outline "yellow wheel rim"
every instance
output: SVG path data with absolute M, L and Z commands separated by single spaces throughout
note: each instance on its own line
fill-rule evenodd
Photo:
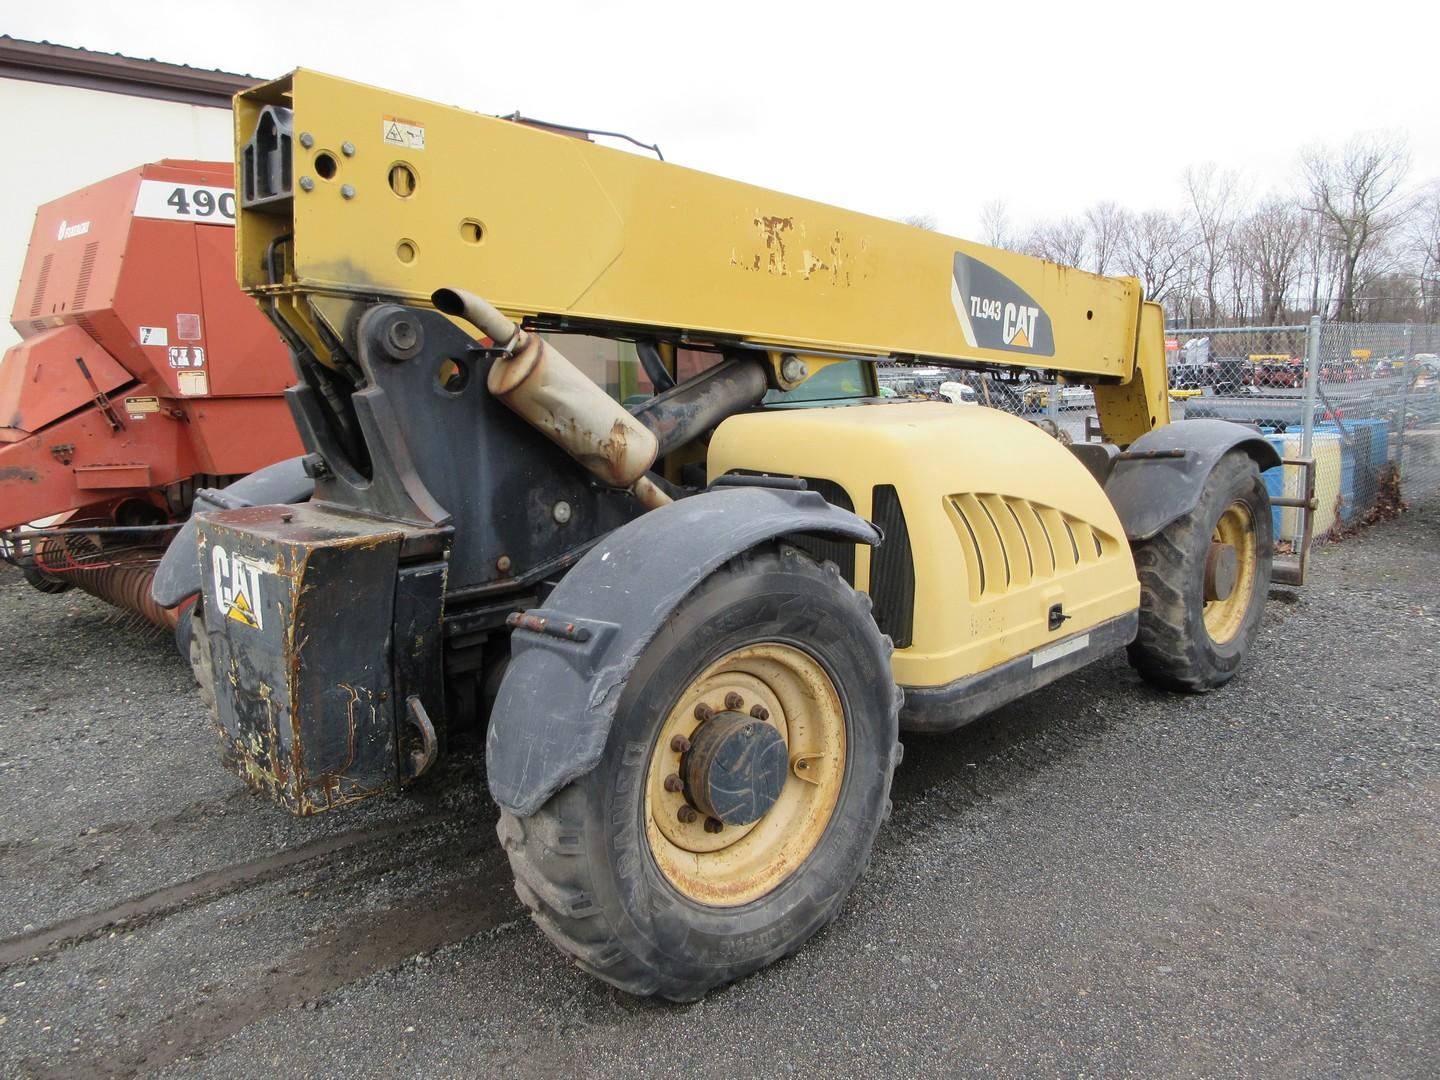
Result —
M 1205 602 L 1203 610 L 1205 629 L 1214 643 L 1222 645 L 1234 640 L 1244 625 L 1256 577 L 1258 557 L 1254 523 L 1249 506 L 1236 500 L 1223 512 L 1214 529 L 1212 542 L 1230 545 L 1236 552 L 1236 579 L 1233 589 L 1226 598 Z
M 659 731 L 648 765 L 644 810 L 647 840 L 657 865 L 672 886 L 695 902 L 721 907 L 740 906 L 768 894 L 790 876 L 815 849 L 833 814 L 844 779 L 846 751 L 844 708 L 831 678 L 812 656 L 790 645 L 763 642 L 733 651 L 711 665 L 685 689 Z M 702 703 L 719 712 L 734 703 L 738 694 L 742 711 L 754 715 L 755 708 L 785 741 L 789 767 L 777 799 L 767 812 L 755 822 L 708 832 L 705 815 L 695 815 L 683 792 L 668 789 L 665 781 L 681 774 L 681 747 L 701 724 L 695 713 Z

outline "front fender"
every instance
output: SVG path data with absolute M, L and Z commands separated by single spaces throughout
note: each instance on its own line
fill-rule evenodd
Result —
M 1225 454 L 1238 448 L 1254 459 L 1262 472 L 1281 463 L 1279 452 L 1254 429 L 1219 419 L 1192 419 L 1170 423 L 1141 436 L 1117 460 L 1104 487 L 1132 543 L 1149 539 L 1197 505 L 1210 472 Z
M 531 815 L 564 785 L 594 768 L 603 754 L 620 695 L 633 668 L 659 629 L 697 585 L 731 558 L 766 541 L 795 533 L 820 533 L 873 545 L 881 539 L 875 527 L 852 513 L 828 504 L 817 492 L 737 486 L 683 499 L 644 515 L 607 535 L 570 570 L 540 608 L 525 613 L 511 638 L 511 658 L 491 716 L 487 740 L 487 770 L 490 792 L 499 805 L 521 817 Z

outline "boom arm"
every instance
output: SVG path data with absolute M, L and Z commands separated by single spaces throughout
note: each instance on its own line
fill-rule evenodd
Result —
M 1093 384 L 1106 435 L 1123 445 L 1169 420 L 1160 308 L 1144 301 L 1138 279 L 1100 276 L 622 152 L 527 126 L 302 70 L 237 97 L 235 109 L 242 181 L 238 243 L 239 279 L 327 364 L 335 361 L 312 300 L 381 297 L 425 305 L 436 287 L 457 283 L 486 297 L 508 316 L 539 327 L 766 350 L 778 372 L 785 354 L 913 359 L 936 364 L 1038 368 Z

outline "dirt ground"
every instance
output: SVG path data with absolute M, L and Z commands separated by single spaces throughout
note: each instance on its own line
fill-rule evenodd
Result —
M 871 868 L 835 924 L 792 958 L 690 1007 L 633 1000 L 576 971 L 525 918 L 497 843 L 480 760 L 461 757 L 418 792 L 315 819 L 294 820 L 219 769 L 212 729 L 172 644 L 78 593 L 42 597 L 5 569 L 0 580 L 0 1075 L 45 1077 L 149 1074 L 182 1076 L 737 1075 L 1435 1077 L 1440 1026 L 1440 500 L 1316 553 L 1312 586 L 1274 593 L 1254 660 L 1226 690 L 1202 697 L 1170 697 L 1139 683 L 1120 654 L 948 737 L 906 738 L 907 753 Z

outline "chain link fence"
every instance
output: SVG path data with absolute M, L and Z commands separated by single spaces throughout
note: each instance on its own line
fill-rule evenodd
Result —
M 1215 417 L 1258 427 L 1285 458 L 1314 458 L 1317 508 L 1312 528 L 1316 541 L 1342 538 L 1372 520 L 1395 513 L 1403 502 L 1440 495 L 1440 326 L 1419 324 L 1351 324 L 1313 320 L 1306 325 L 1195 328 L 1171 331 L 1167 343 L 1173 418 Z M 1087 387 L 942 368 L 881 364 L 878 373 L 883 392 L 999 408 L 1040 424 L 1067 442 L 1096 437 L 1093 395 Z M 1275 509 L 1276 544 L 1282 552 L 1297 548 L 1304 521 L 1300 510 Z M 1300 467 L 1287 466 L 1266 475 L 1272 495 L 1302 496 L 1304 480 Z
M 1094 411 L 1094 394 L 1088 386 L 1063 384 L 1029 377 L 1029 372 L 1019 377 L 949 368 L 901 365 L 887 362 L 878 365 L 877 374 L 882 393 L 887 396 L 916 397 L 994 408 L 1033 421 L 1066 444 L 1086 439 L 1087 419 Z M 1087 427 L 1095 429 L 1093 419 Z
M 1368 522 L 1398 511 L 1402 502 L 1440 493 L 1440 326 L 1409 324 L 1349 324 L 1315 320 L 1305 325 L 1274 327 L 1201 328 L 1172 332 L 1170 377 L 1175 416 L 1223 418 L 1259 427 L 1284 456 L 1314 458 L 1317 508 L 1313 528 L 1317 541 L 1343 537 Z M 1304 520 L 1298 510 L 1276 511 L 1275 535 L 1282 548 L 1296 544 Z M 1287 466 L 1282 474 L 1267 476 L 1273 494 L 1302 494 L 1300 468 Z

